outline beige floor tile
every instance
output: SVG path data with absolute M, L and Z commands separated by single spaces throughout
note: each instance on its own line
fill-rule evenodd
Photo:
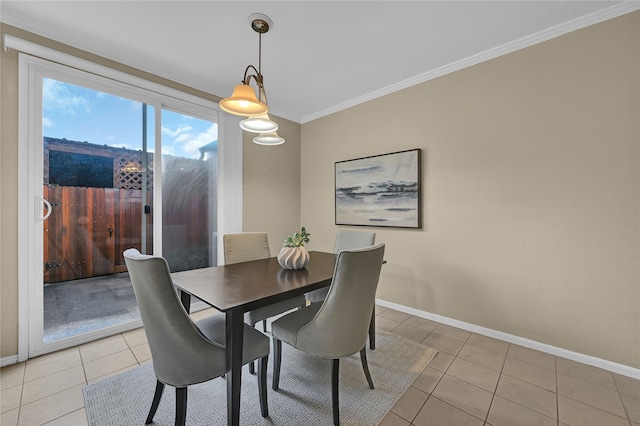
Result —
M 483 426 L 483 421 L 439 399 L 432 396 L 427 401 L 416 417 L 413 424 L 416 426 L 440 426 L 445 425 L 468 426 Z
M 377 316 L 377 317 L 381 317 L 393 320 L 397 322 L 403 322 L 411 317 L 411 315 L 409 314 L 392 309 L 387 309 L 384 311 L 380 312 Z
M 400 323 L 397 327 L 393 329 L 393 333 L 397 335 L 401 336 L 419 343 L 423 341 L 429 334 L 430 332 L 426 330 L 416 327 L 408 325 L 405 323 Z
M 400 322 L 389 319 L 379 315 L 377 316 L 376 317 L 376 327 L 389 332 L 393 331 L 397 326 L 401 324 Z
M 506 355 L 490 351 L 467 343 L 463 347 L 458 354 L 459 357 L 499 372 L 501 371 L 506 357 Z
M 32 380 L 70 368 L 82 364 L 82 362 L 78 347 L 71 348 L 30 359 L 26 362 L 25 373 L 25 382 Z
M 572 377 L 603 387 L 613 390 L 617 390 L 612 373 L 608 371 L 592 366 L 576 362 L 565 358 L 557 357 L 556 364 L 557 373 L 566 375 Z
M 572 399 L 609 412 L 616 415 L 626 417 L 626 414 L 620 396 L 618 392 L 594 385 L 590 383 L 561 374 L 557 374 L 558 386 L 558 393 Z
M 84 364 L 106 356 L 129 349 L 129 347 L 121 334 L 119 334 L 78 346 Z
M 446 372 L 449 367 L 455 358 L 455 357 L 449 354 L 442 352 L 438 352 L 432 361 L 428 365 L 429 367 L 442 372 Z
M 432 393 L 433 396 L 458 408 L 475 417 L 482 419 L 486 418 L 493 395 L 492 393 L 451 376 L 446 373 Z
M 84 407 L 84 402 L 82 390 L 83 384 L 63 391 L 22 406 L 20 412 L 18 421 L 18 425 L 31 426 L 41 425 L 59 418 L 78 410 Z
M 437 350 L 441 352 L 447 353 L 456 356 L 464 344 L 465 343 L 433 332 L 422 341 L 422 343 Z
M 410 426 L 410 422 L 409 422 L 392 412 L 389 412 L 382 420 L 379 424 L 379 426 Z
M 629 419 L 635 422 L 640 423 L 640 398 L 635 397 L 631 395 L 621 394 L 621 397 L 623 401 L 623 404 L 627 410 L 627 414 Z
M 510 345 L 507 357 L 515 358 L 525 362 L 545 368 L 555 371 L 555 356 L 525 347 L 516 345 Z
M 122 333 L 122 337 L 124 338 L 126 342 L 129 347 L 133 347 L 148 343 L 145 332 L 143 328 L 139 328 L 134 330 L 133 330 Z
M 111 373 L 133 365 L 139 365 L 131 350 L 127 349 L 127 350 L 115 353 L 84 364 L 87 381 L 91 381 L 99 377 L 101 377 Z
M 518 425 L 523 426 L 527 425 L 536 426 L 557 426 L 557 420 L 545 416 L 537 412 L 508 400 L 499 396 L 495 396 L 492 403 L 487 420 L 487 423 L 493 426 L 514 426 Z
M 523 381 L 511 377 L 503 374 L 500 378 L 496 392 L 497 395 L 547 416 L 556 419 L 557 413 L 556 394 L 547 390 Z
M 17 425 L 19 409 L 17 408 L 12 410 L 11 410 L 0 414 L 0 425 L 5 426 L 15 426 Z
M 86 410 L 84 408 L 61 417 L 45 424 L 45 426 L 88 426 L 88 422 L 86 414 Z
M 457 340 L 465 342 L 467 341 L 471 334 L 470 332 L 458 328 L 443 324 L 439 324 L 433 331 L 438 334 Z
M 138 363 L 151 359 L 151 354 L 149 346 L 147 343 L 130 348 L 133 353 Z
M 413 420 L 426 401 L 429 395 L 426 393 L 414 387 L 410 387 L 399 399 L 392 408 L 391 411 L 402 418 L 410 422 Z
M 439 352 L 380 424 L 386 426 L 466 425 L 486 426 L 536 425 L 583 426 L 640 426 L 640 381 L 583 364 L 452 327 L 377 305 L 377 327 L 433 347 Z M 151 362 L 149 347 L 143 329 L 139 328 L 109 338 L 39 357 L 24 363 L 1 368 L 0 375 L 2 416 L 0 422 L 2 426 L 26 425 L 85 426 L 87 422 L 82 395 L 82 386 L 86 377 L 92 383 Z M 193 315 L 196 319 L 213 314 L 214 310 L 209 309 Z M 557 382 L 561 384 L 560 396 L 553 392 Z
M 634 396 L 640 399 L 640 380 L 634 379 L 630 377 L 621 375 L 616 373 L 613 373 L 614 380 L 620 393 L 622 393 Z
M 513 358 L 507 357 L 503 369 L 502 373 L 546 389 L 556 393 L 556 375 L 554 371 Z
M 22 404 L 27 404 L 37 400 L 78 385 L 82 385 L 86 384 L 83 365 L 78 365 L 66 370 L 61 371 L 44 377 L 27 382 L 24 385 L 22 396 Z
M 509 347 L 509 343 L 489 337 L 473 333 L 472 333 L 467 342 L 467 343 L 486 350 L 501 354 L 506 355 Z
M 436 370 L 428 366 L 427 366 L 413 383 L 412 386 L 422 391 L 430 394 L 436 386 L 442 377 L 444 372 Z
M 570 426 L 629 426 L 628 420 L 605 411 L 579 402 L 558 394 L 558 401 L 559 421 Z
M 447 371 L 448 374 L 466 382 L 479 387 L 492 393 L 494 393 L 499 379 L 500 373 L 496 371 L 468 361 L 461 358 L 456 358 Z
M 21 399 L 22 387 L 22 383 L 20 385 L 5 389 L 0 391 L 0 413 L 4 413 L 9 411 L 15 409 L 19 408 Z
M 25 363 L 21 362 L 9 366 L 3 367 L 0 371 L 0 390 L 16 386 L 23 382 L 25 367 Z
M 405 324 L 424 329 L 424 330 L 431 331 L 436 328 L 439 324 L 437 322 L 416 316 L 412 316 L 405 321 L 404 322 Z

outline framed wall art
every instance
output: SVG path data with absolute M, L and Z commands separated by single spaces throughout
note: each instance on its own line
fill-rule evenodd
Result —
M 335 225 L 352 225 L 406 228 L 421 228 L 421 148 L 349 160 L 335 162 Z

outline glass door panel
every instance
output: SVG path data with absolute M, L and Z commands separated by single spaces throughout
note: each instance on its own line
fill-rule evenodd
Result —
M 162 114 L 162 253 L 173 272 L 213 266 L 217 265 L 217 182 L 218 146 L 217 123 L 164 109 Z
M 152 217 L 150 208 L 153 198 L 151 159 L 146 147 L 154 145 L 153 136 L 147 141 L 147 128 L 153 129 L 153 108 L 136 101 L 45 77 L 43 81 L 43 196 L 51 206 L 50 216 L 44 221 L 43 234 L 44 269 L 43 280 L 43 344 L 138 320 L 139 313 L 122 254 L 125 249 L 135 247 L 146 253 L 152 246 Z

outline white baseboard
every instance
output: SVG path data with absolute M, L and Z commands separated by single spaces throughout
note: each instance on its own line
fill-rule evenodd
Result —
M 387 301 L 376 299 L 376 304 L 402 312 L 448 325 L 472 332 L 529 348 L 553 355 L 558 356 L 613 372 L 636 379 L 640 379 L 640 369 L 635 368 L 595 357 L 571 351 L 521 337 L 479 326 L 454 319 L 408 307 Z
M 16 355 L 10 355 L 12 356 L 8 356 L 0 358 L 0 367 L 4 367 L 9 365 L 16 364 L 18 361 L 18 356 Z

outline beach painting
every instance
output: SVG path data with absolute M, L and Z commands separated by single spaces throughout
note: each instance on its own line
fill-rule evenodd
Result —
M 404 151 L 350 160 L 335 162 L 335 221 L 337 225 L 358 225 L 382 227 L 421 228 L 421 190 L 420 186 L 421 166 L 421 149 L 414 149 Z

